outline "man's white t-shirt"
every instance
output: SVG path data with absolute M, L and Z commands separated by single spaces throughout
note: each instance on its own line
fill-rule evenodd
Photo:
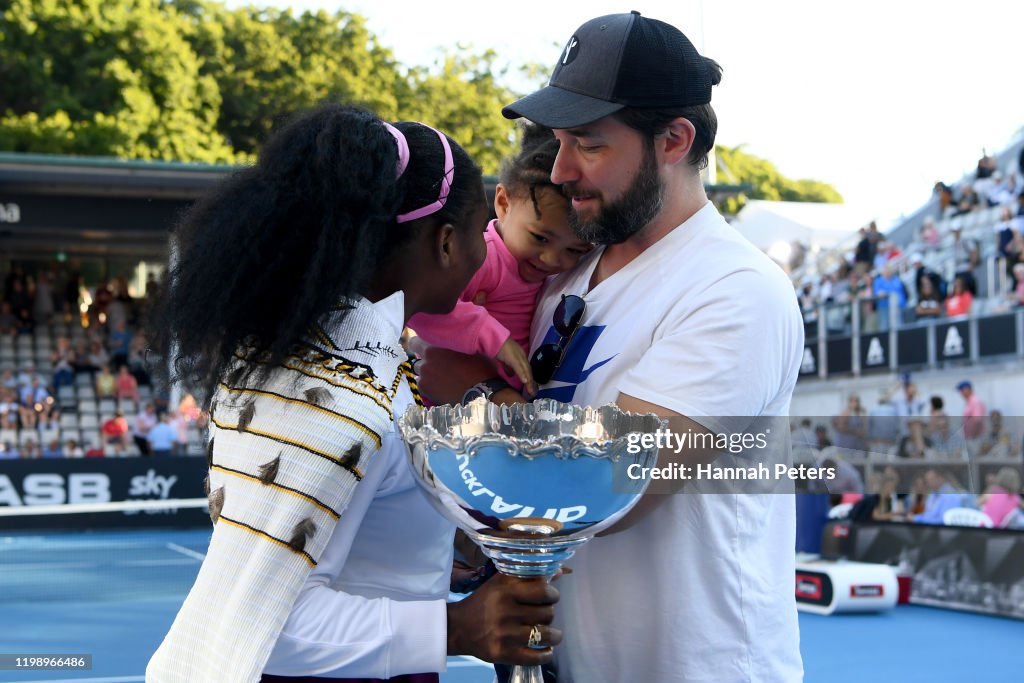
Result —
M 630 530 L 589 541 L 568 564 L 575 572 L 560 579 L 556 622 L 564 631 L 564 643 L 555 650 L 560 683 L 795 681 L 803 679 L 794 591 L 795 557 L 795 506 L 792 494 L 726 494 L 678 493 Z M 578 268 L 549 282 L 534 318 L 531 349 L 559 340 L 550 321 L 562 294 L 577 294 L 587 302 L 582 322 L 552 380 L 539 395 L 582 405 L 603 405 L 626 394 L 685 415 L 714 431 L 722 426 L 721 417 L 786 416 L 802 357 L 803 327 L 793 287 L 780 268 L 728 225 L 710 202 L 695 215 L 588 292 L 589 282 L 602 250 L 595 250 Z

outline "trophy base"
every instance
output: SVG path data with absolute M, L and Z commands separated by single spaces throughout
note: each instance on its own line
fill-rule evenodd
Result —
M 557 573 L 562 564 L 573 556 L 577 547 L 587 542 L 588 537 L 576 538 L 547 536 L 541 533 L 510 530 L 508 536 L 498 536 L 495 532 L 483 533 L 476 531 L 467 531 L 469 536 L 494 563 L 498 571 L 504 574 L 525 578 L 532 577 L 552 577 Z

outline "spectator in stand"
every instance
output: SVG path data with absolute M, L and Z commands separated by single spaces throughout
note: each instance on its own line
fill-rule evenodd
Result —
M 0 386 L 4 389 L 9 389 L 17 392 L 18 388 L 18 382 L 17 378 L 10 367 L 5 367 L 0 375 Z
M 127 436 L 130 430 L 126 419 L 121 411 L 117 411 L 114 416 L 104 422 L 101 426 L 101 432 L 105 440 L 105 444 L 111 447 L 114 454 L 119 455 L 123 454 L 127 446 Z
M 902 250 L 894 242 L 884 239 L 879 242 L 875 258 L 873 262 L 875 272 L 880 271 L 885 265 L 890 264 L 898 260 L 903 254 Z
M 169 414 L 169 420 L 171 425 L 175 432 L 176 438 L 172 451 L 174 455 L 179 456 L 187 455 L 188 437 L 188 430 L 189 420 L 186 412 L 180 409 Z
M 994 483 L 978 500 L 978 504 L 981 509 L 992 521 L 995 528 L 1003 527 L 1010 517 L 1021 505 L 1021 479 L 1018 470 L 1012 467 L 1002 467 L 997 474 Z
M 854 262 L 854 266 L 857 273 L 861 275 L 870 271 L 872 267 L 875 257 L 875 245 L 868 233 L 867 229 L 862 227 L 859 231 L 859 240 L 855 251 Z
M 955 277 L 963 278 L 965 287 L 973 297 L 977 295 L 976 282 L 974 275 L 974 270 L 980 262 L 980 254 L 978 246 L 974 240 L 962 237 L 962 227 L 958 223 L 952 227 L 953 240 L 950 250 L 954 266 Z
M 900 446 L 897 453 L 900 457 L 923 457 L 927 446 L 925 435 L 925 420 L 928 410 L 926 401 L 918 396 L 917 387 L 913 382 L 907 381 L 903 387 L 903 393 L 893 401 L 899 421 L 900 437 Z
M 801 288 L 798 294 L 798 298 L 804 321 L 808 323 L 816 321 L 819 301 L 816 293 L 814 289 L 814 278 L 809 275 L 804 277 L 801 284 Z
M 861 278 L 861 282 L 857 294 L 860 308 L 861 328 L 862 332 L 875 332 L 879 330 L 880 326 L 873 290 L 873 276 L 869 273 L 865 273 Z
M 986 410 L 984 403 L 976 394 L 970 381 L 964 380 L 956 385 L 957 390 L 965 401 L 965 405 L 963 413 L 963 430 L 965 438 L 970 442 L 974 442 L 980 439 L 983 435 Z M 974 449 L 971 453 L 976 453 L 978 449 Z
M 1019 306 L 1024 304 L 1024 263 L 1019 262 L 1013 265 L 1013 275 L 1015 284 L 1013 291 L 1013 301 Z
M 941 275 L 926 266 L 923 258 L 919 253 L 911 254 L 910 263 L 916 273 L 914 279 L 918 297 L 920 300 L 921 288 L 921 283 L 924 278 L 931 280 L 934 290 L 939 293 L 940 298 L 944 300 L 946 292 L 946 284 Z
M 73 366 L 75 373 L 86 372 L 93 373 L 99 368 L 90 366 L 89 357 L 88 344 L 84 338 L 79 337 L 72 340 L 72 349 L 75 355 Z
M 39 431 L 44 432 L 51 432 L 59 429 L 59 424 L 60 412 L 58 404 L 51 396 L 44 402 L 40 404 L 41 410 L 37 410 L 37 421 L 36 426 Z
M 42 453 L 42 458 L 64 458 L 64 452 L 58 439 L 51 439 Z
M 926 503 L 929 493 L 924 475 L 918 475 L 913 478 L 910 491 L 907 496 L 905 508 L 908 516 L 919 515 L 924 512 Z
M 890 263 L 886 263 L 874 279 L 872 287 L 873 294 L 876 298 L 875 305 L 878 321 L 878 329 L 887 331 L 890 327 L 890 318 L 895 313 L 898 326 L 900 320 L 899 316 L 906 305 L 906 296 L 901 279 L 894 271 L 893 267 Z M 890 296 L 896 296 L 896 308 L 892 310 Z
M 122 328 L 127 328 L 132 312 L 132 301 L 127 291 L 127 281 L 123 275 L 119 275 L 111 282 L 110 287 L 112 298 L 107 307 L 107 323 L 108 329 L 115 330 Z
M 92 304 L 89 309 L 89 319 L 101 326 L 105 325 L 107 320 L 107 308 L 113 298 L 107 283 L 102 281 L 96 288 Z
M 937 228 L 934 217 L 926 216 L 923 221 L 920 237 L 920 241 L 930 249 L 934 249 L 938 247 L 941 240 L 941 236 Z
M 836 434 L 835 446 L 839 448 L 859 451 L 863 452 L 867 451 L 867 412 L 862 405 L 857 394 L 849 394 L 847 406 L 831 421 Z
M 4 388 L 2 394 L 2 399 L 0 399 L 0 421 L 3 425 L 3 428 L 7 428 L 8 421 L 7 418 L 8 414 L 14 414 L 15 429 L 17 427 L 20 403 L 15 389 Z
M 896 388 L 883 390 L 879 393 L 878 404 L 869 411 L 868 422 L 867 442 L 870 449 L 875 452 L 885 453 L 893 450 L 899 436 L 899 422 L 896 410 L 891 398 Z
M 133 336 L 130 346 L 127 364 L 130 372 L 136 379 L 139 386 L 148 386 L 151 382 L 147 366 L 147 361 L 146 356 L 149 344 L 147 339 L 143 333 L 139 332 Z
M 148 436 L 151 430 L 158 424 L 159 420 L 153 403 L 147 403 L 138 413 L 135 419 L 132 434 L 134 440 L 139 449 L 140 453 L 145 456 L 151 455 L 150 446 L 150 442 Z
M 20 415 L 21 423 L 23 428 L 36 429 L 39 414 L 43 412 L 48 404 L 52 406 L 53 400 L 46 388 L 37 378 L 33 378 L 31 384 L 22 389 Z
M 955 217 L 970 213 L 981 206 L 981 200 L 970 183 L 965 183 L 958 188 L 960 193 L 956 208 L 952 214 Z
M 107 348 L 109 349 L 112 364 L 116 366 L 127 364 L 132 338 L 132 334 L 127 326 L 127 322 L 123 319 L 119 319 L 116 324 L 111 329 L 108 338 Z
M 75 355 L 69 340 L 62 336 L 57 339 L 55 350 L 51 354 L 51 361 L 53 369 L 53 385 L 56 390 L 63 386 L 74 386 L 74 371 Z
M 897 493 L 897 488 L 899 481 L 898 475 L 893 468 L 888 468 L 882 478 L 879 490 L 875 493 L 865 497 L 865 503 L 870 506 L 871 521 L 902 521 L 906 519 L 903 503 Z
M 127 365 L 121 365 L 116 378 L 116 395 L 119 400 L 129 399 L 139 403 L 139 392 L 138 383 L 134 376 L 129 373 Z
M 31 330 L 31 301 L 28 294 L 25 281 L 22 279 L 14 279 L 11 283 L 11 291 L 8 298 L 12 312 L 17 321 L 17 329 L 18 333 L 27 332 Z
M 1021 188 L 1016 173 L 1008 173 L 1001 183 L 992 190 L 988 197 L 989 203 L 994 206 L 1013 204 L 1021 193 Z
M 102 341 L 95 339 L 90 342 L 88 353 L 88 360 L 92 368 L 91 372 L 96 372 L 105 365 L 110 365 L 110 355 L 104 347 Z
M 940 294 L 935 288 L 932 279 L 926 276 L 921 278 L 918 282 L 919 286 L 918 299 L 915 309 L 915 313 L 918 318 L 932 318 L 941 317 L 944 313 L 944 304 Z
M 964 316 L 969 314 L 973 303 L 973 296 L 966 284 L 965 279 L 962 275 L 957 275 L 954 280 L 953 285 L 953 290 L 945 302 L 946 313 L 948 317 Z
M 10 302 L 4 301 L 0 306 L 0 335 L 16 335 L 20 327 L 20 323 L 18 319 L 14 314 Z
M 156 425 L 149 431 L 148 438 L 150 451 L 154 456 L 161 457 L 170 457 L 174 451 L 177 444 L 177 431 L 170 423 L 170 415 L 164 414 Z M 184 450 L 180 454 L 185 455 Z
M 815 449 L 822 450 L 833 447 L 833 443 L 829 437 L 828 429 L 825 425 L 821 424 L 815 426 Z
M 23 367 L 23 371 L 19 374 L 17 378 L 19 389 L 21 389 L 32 384 L 33 380 L 38 380 L 40 384 L 45 384 L 44 378 L 36 372 L 34 361 L 26 361 Z
M 942 459 L 963 457 L 967 448 L 967 443 L 964 437 L 962 429 L 953 430 L 949 416 L 944 414 L 933 416 L 929 421 L 926 439 L 930 447 L 926 452 L 926 457 Z
M 957 489 L 949 480 L 947 473 L 939 468 L 929 468 L 926 472 L 924 478 L 929 494 L 925 503 L 925 508 L 923 512 L 912 516 L 911 520 L 918 523 L 942 525 L 945 511 L 963 506 L 963 492 Z
M 50 273 L 46 271 L 42 271 L 38 277 L 33 305 L 33 315 L 34 319 L 37 324 L 49 324 L 53 318 L 55 310 L 54 299 L 54 291 L 52 283 L 52 277 Z
M 84 457 L 89 458 L 96 458 L 105 457 L 105 453 L 102 447 L 91 442 L 86 442 L 85 446 Z
M 33 439 L 28 439 L 23 444 L 21 450 L 21 459 L 38 459 L 41 457 L 41 453 L 38 448 L 36 443 Z
M 104 364 L 95 378 L 95 390 L 98 398 L 102 399 L 107 398 L 115 398 L 117 394 L 117 377 L 111 371 L 109 364 Z
M 994 156 L 988 155 L 983 149 L 982 157 L 978 160 L 976 168 L 975 179 L 980 180 L 990 178 L 998 172 L 998 161 Z
M 1016 458 L 1020 439 L 1007 428 L 1000 410 L 994 409 L 990 412 L 988 426 L 982 437 L 979 455 L 997 458 Z
M 946 209 L 953 205 L 953 188 L 941 181 L 937 181 L 933 188 L 933 193 L 939 197 L 939 217 L 945 217 Z
M 72 439 L 67 439 L 64 450 L 65 456 L 69 458 L 81 458 L 85 456 L 85 452 L 78 444 L 76 440 Z

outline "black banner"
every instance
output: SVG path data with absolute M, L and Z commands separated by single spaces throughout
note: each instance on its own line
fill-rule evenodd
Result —
M 928 361 L 927 339 L 928 327 L 917 327 L 897 331 L 897 363 L 900 368 L 922 366 L 927 365 Z
M 978 324 L 979 355 L 983 357 L 991 356 L 1015 354 L 1017 349 L 1017 337 L 1016 316 L 1012 314 L 1008 314 L 979 319 Z
M 857 523 L 852 525 L 848 548 L 849 560 L 896 565 L 902 562 L 908 564 L 913 570 L 911 602 L 1024 619 L 1024 602 L 1021 598 L 1020 586 L 1024 585 L 1024 533 L 1010 530 L 899 523 Z
M 937 357 L 939 361 L 960 360 L 970 359 L 970 343 L 969 326 L 967 320 L 962 322 L 938 324 L 935 328 L 936 335 Z
M 860 342 L 860 356 L 862 373 L 877 370 L 888 370 L 890 362 L 890 338 L 888 332 L 879 332 L 877 333 L 861 335 Z
M 0 197 L 0 203 L 17 207 L 17 221 L 5 220 L 6 228 L 41 229 L 51 229 L 55 227 L 73 227 L 77 230 L 99 230 L 116 233 L 122 231 L 150 231 L 162 235 L 173 225 L 179 216 L 192 203 L 184 200 L 159 197 L 107 197 L 63 195 L 57 196 L 42 196 L 4 192 Z
M 120 501 L 205 498 L 203 482 L 207 472 L 205 457 L 135 458 L 109 458 L 13 460 L 0 461 L 0 508 L 33 506 L 115 502 Z M 87 520 L 75 515 L 26 516 L 0 517 L 6 529 L 35 529 L 87 525 L 92 527 L 193 526 L 210 524 L 209 516 L 203 508 L 146 510 L 129 513 L 90 513 Z
M 827 342 L 827 366 L 829 375 L 848 373 L 852 372 L 852 338 L 848 338 L 832 339 Z

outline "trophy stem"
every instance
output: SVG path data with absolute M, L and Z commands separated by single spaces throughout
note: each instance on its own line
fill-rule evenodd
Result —
M 508 683 L 544 683 L 541 666 L 526 666 L 516 665 L 513 669 Z

